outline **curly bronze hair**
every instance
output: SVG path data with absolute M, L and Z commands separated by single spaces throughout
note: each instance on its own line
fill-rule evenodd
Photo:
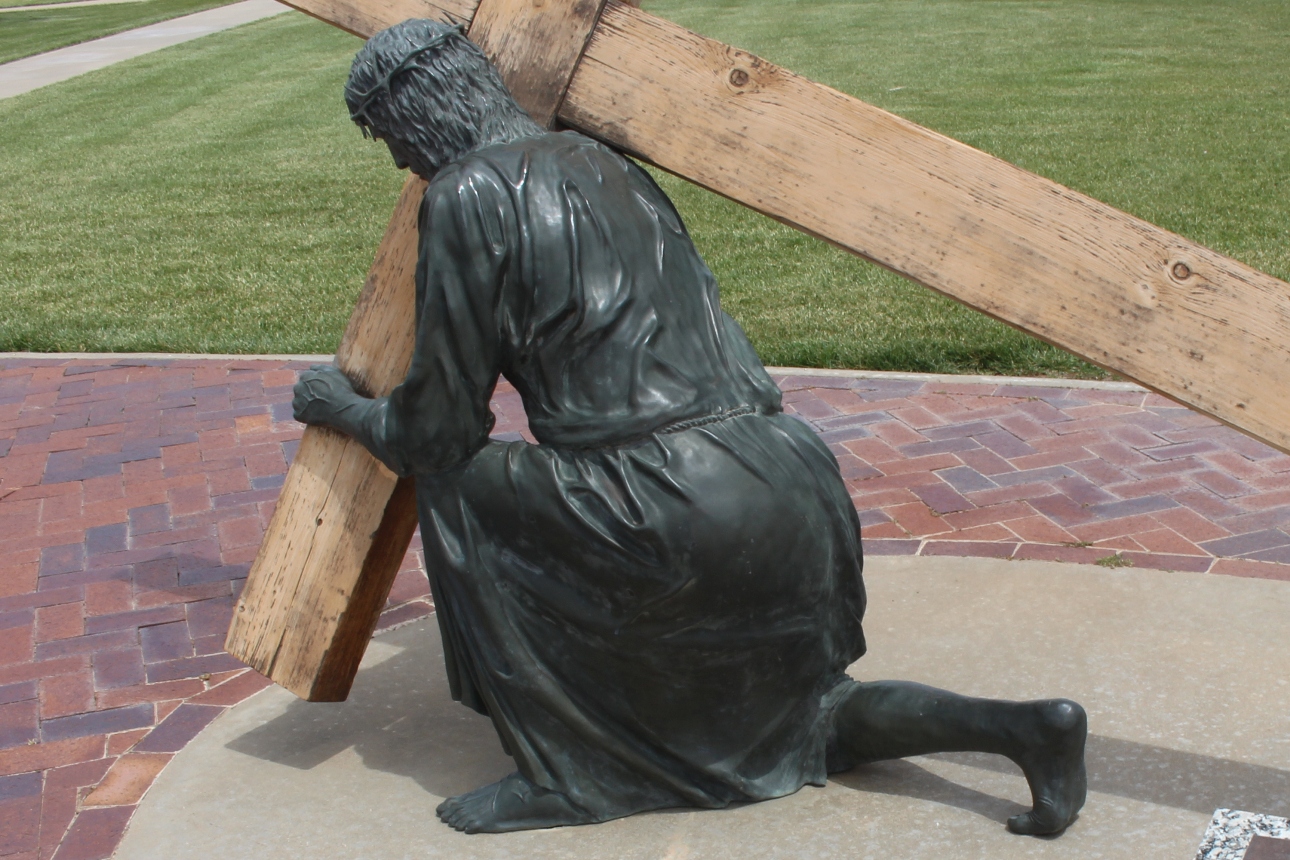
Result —
M 450 163 L 481 147 L 539 134 L 544 131 L 519 107 L 482 51 L 465 37 L 462 26 L 425 19 L 411 19 L 376 33 L 356 55 L 345 89 L 345 98 L 352 117 L 366 135 L 392 137 L 412 146 L 437 167 Z

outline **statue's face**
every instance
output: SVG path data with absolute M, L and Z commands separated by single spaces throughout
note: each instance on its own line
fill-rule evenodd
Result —
M 378 140 L 383 140 L 387 145 L 396 166 L 400 169 L 409 169 L 414 173 L 429 181 L 437 173 L 438 167 L 427 160 L 414 146 L 394 137 L 378 133 L 374 135 Z

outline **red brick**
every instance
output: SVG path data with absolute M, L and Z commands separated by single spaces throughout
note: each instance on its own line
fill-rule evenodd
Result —
M 167 497 L 173 515 L 177 517 L 188 516 L 192 514 L 207 511 L 211 509 L 210 493 L 204 477 L 200 484 L 186 486 L 174 487 L 167 491 Z
M 1004 524 L 990 523 L 955 532 L 950 536 L 956 541 L 977 541 L 1006 542 L 1012 544 L 1018 543 L 1015 535 Z
M 135 598 L 136 606 L 141 609 L 156 606 L 184 603 L 229 595 L 231 593 L 229 582 L 224 580 L 162 590 L 142 591 Z
M 29 699 L 0 705 L 0 748 L 14 747 L 39 738 L 39 717 L 36 701 Z
M 1067 448 L 1060 448 L 1040 453 L 1012 458 L 1009 462 L 1017 469 L 1021 471 L 1043 468 L 1050 466 L 1069 464 L 1093 458 L 1094 455 L 1084 448 L 1076 446 Z
M 24 663 L 32 659 L 34 643 L 32 626 L 25 625 L 0 630 L 0 666 L 9 664 Z
M 1028 503 L 1018 501 L 986 507 L 980 507 L 970 510 L 945 514 L 942 518 L 956 529 L 964 529 L 989 523 L 999 523 L 1018 518 L 1035 516 L 1035 511 Z
M 40 683 L 40 710 L 42 720 L 88 712 L 94 708 L 93 685 L 89 676 L 85 672 L 42 679 Z
M 927 441 L 926 437 L 912 429 L 908 424 L 897 420 L 877 422 L 868 426 L 868 429 L 883 441 L 893 446 L 899 446 Z M 943 422 L 935 420 L 931 423 L 922 423 L 921 426 L 925 427 L 938 425 Z M 918 409 L 917 412 L 926 415 L 924 410 Z
M 0 598 L 32 592 L 37 588 L 39 565 L 38 561 L 19 565 L 14 564 L 8 565 L 3 575 L 0 575 Z
M 87 479 L 82 482 L 83 499 L 84 503 L 90 503 L 124 499 L 124 482 L 121 476 L 110 475 Z
M 249 478 L 244 467 L 239 464 L 236 468 L 225 468 L 221 470 L 206 473 L 211 495 L 216 496 L 224 495 L 236 492 L 242 492 L 250 490 Z
M 84 606 L 87 615 L 92 616 L 113 614 L 127 611 L 133 608 L 133 591 L 130 582 L 118 580 L 90 583 L 85 586 Z
M 1030 543 L 1042 543 L 1053 544 L 1072 543 L 1076 542 L 1075 537 L 1062 528 L 1041 515 L 1036 515 L 1007 521 L 1006 526 L 1021 539 Z
M 36 623 L 35 642 L 44 642 L 75 637 L 84 634 L 84 626 L 82 612 L 84 604 L 77 602 L 41 607 L 36 610 Z
M 1006 559 L 1012 557 L 1018 546 L 1015 542 L 1001 543 L 949 540 L 927 540 L 919 554 L 925 556 L 981 557 Z
M 1106 551 L 1091 547 L 1071 547 L 1056 545 L 1026 543 L 1019 546 L 1013 557 L 1018 560 L 1037 560 L 1073 563 L 1092 563 L 1107 555 Z
M 103 709 L 122 707 L 143 702 L 160 702 L 184 699 L 202 692 L 205 686 L 201 680 L 193 678 L 139 685 L 102 691 L 97 694 L 98 706 Z
M 84 798 L 84 807 L 96 807 L 130 805 L 138 803 L 161 771 L 172 758 L 171 753 L 136 753 L 123 756 L 116 761 L 99 784 Z
M 1290 581 L 1290 565 L 1241 559 L 1219 558 L 1214 561 L 1210 569 L 1211 573 L 1234 576 Z
M 939 534 L 951 531 L 952 527 L 941 518 L 933 516 L 930 510 L 920 502 L 915 504 L 899 505 L 883 509 L 884 513 L 888 515 L 911 535 L 920 536 Z
M 881 464 L 880 469 L 885 475 L 899 475 L 920 472 L 930 473 L 942 469 L 961 465 L 959 458 L 953 454 L 947 453 L 941 453 L 890 462 Z
M 1151 515 L 1155 520 L 1177 532 L 1186 539 L 1196 543 L 1228 536 L 1232 532 L 1197 513 L 1189 508 L 1181 507 L 1155 512 Z
M 267 432 L 270 428 L 270 421 L 271 417 L 267 412 L 254 415 L 238 416 L 235 420 L 235 426 L 239 437 L 252 436 Z
M 841 445 L 865 463 L 874 464 L 884 463 L 902 459 L 902 455 L 892 447 L 880 439 L 874 438 L 861 439 L 846 441 Z
M 189 699 L 190 703 L 196 704 L 230 706 L 237 704 L 263 689 L 273 685 L 273 682 L 253 670 L 245 670 L 239 673 L 235 673 L 231 679 Z
M 1143 532 L 1134 534 L 1135 540 L 1142 545 L 1144 549 L 1154 553 L 1181 555 L 1208 556 L 1209 554 L 1171 529 L 1165 529 Z
M 1210 556 L 1171 555 L 1126 551 L 1120 554 L 1137 568 L 1175 571 L 1204 572 L 1209 569 L 1213 560 Z
M 103 758 L 105 739 L 102 735 L 71 738 L 66 740 L 22 746 L 0 750 L 0 775 L 4 775 L 44 770 L 66 764 Z
M 18 683 L 56 675 L 84 671 L 89 668 L 89 656 L 84 654 L 80 654 L 37 662 L 24 661 L 7 666 L 0 666 L 0 684 Z
M 909 533 L 904 530 L 900 525 L 894 522 L 885 522 L 870 526 L 866 526 L 862 528 L 862 535 L 865 540 L 869 540 L 885 538 L 902 538 L 907 537 Z
M 9 860 L 20 852 L 30 852 L 38 848 L 42 780 L 38 773 L 7 777 L 0 777 L 0 855 Z
M 108 737 L 106 753 L 108 757 L 118 756 L 126 752 L 150 732 L 151 728 L 141 728 L 112 734 Z

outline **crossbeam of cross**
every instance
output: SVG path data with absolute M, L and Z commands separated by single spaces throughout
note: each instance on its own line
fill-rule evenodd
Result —
M 468 34 L 495 62 L 518 101 L 542 124 L 571 128 L 870 260 L 1196 409 L 1287 452 L 1290 444 L 1290 285 L 1142 220 L 727 45 L 700 36 L 618 0 L 289 0 L 295 8 L 362 37 L 413 16 L 469 21 Z M 302 698 L 318 701 L 344 700 L 416 524 L 412 482 L 398 480 L 355 442 L 325 427 L 306 431 L 230 626 L 227 649 Z M 413 347 L 413 274 L 416 258 L 416 211 L 426 184 L 413 176 L 405 186 L 337 355 L 337 363 L 370 396 L 386 395 L 405 375 Z

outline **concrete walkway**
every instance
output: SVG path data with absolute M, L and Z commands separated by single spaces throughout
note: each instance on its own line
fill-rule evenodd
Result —
M 24 6 L 12 6 L 0 7 L 0 14 L 15 12 L 36 11 L 41 11 L 54 9 L 75 8 L 90 6 L 113 5 L 147 2 L 149 0 L 70 0 L 70 2 L 59 2 L 35 4 Z
M 288 7 L 273 0 L 243 0 L 238 3 L 177 18 L 0 65 L 0 99 L 12 97 L 138 56 L 288 11 Z
M 0 356 L 0 856 L 17 860 L 97 860 L 111 855 L 139 802 L 162 767 L 216 717 L 268 683 L 223 652 L 224 632 L 303 428 L 291 419 L 291 387 L 314 357 Z M 815 428 L 836 454 L 864 527 L 864 549 L 876 584 L 883 570 L 959 572 L 965 593 L 974 592 L 971 555 L 997 558 L 997 572 L 1040 570 L 1065 582 L 1154 583 L 1086 616 L 1093 629 L 1127 636 L 1156 591 L 1204 594 L 1173 613 L 1189 632 L 1191 648 L 1153 652 L 1148 640 L 1124 645 L 1125 653 L 1156 654 L 1154 665 L 1231 690 L 1214 660 L 1284 655 L 1283 627 L 1256 607 L 1277 607 L 1290 578 L 1290 458 L 1134 385 L 771 369 L 789 411 Z M 1249 776 L 1231 761 L 1285 769 L 1290 764 L 1237 736 L 1227 748 L 1186 746 L 1211 736 L 1196 714 L 1169 711 L 1182 736 L 1099 726 L 1110 737 L 1219 759 L 1225 786 Z M 383 617 L 387 627 L 431 613 L 422 555 L 414 541 Z M 990 694 L 1030 695 L 1019 688 L 989 688 L 910 665 L 890 669 L 880 662 L 884 607 L 875 589 L 864 671 L 898 674 Z M 503 382 L 491 402 L 501 439 L 529 438 L 519 394 Z M 1197 838 L 1211 794 L 1164 803 L 1176 837 Z M 1054 652 L 1060 636 L 1044 648 L 998 641 L 991 669 L 972 677 L 1008 680 L 1010 663 Z M 1263 687 L 1249 680 L 1249 696 L 1289 713 L 1281 669 L 1267 668 Z M 1044 610 L 1022 621 L 1042 627 L 1072 600 L 1059 590 L 1015 603 Z M 960 602 L 1003 637 L 990 606 L 993 580 L 981 579 L 976 603 Z M 1177 705 L 1120 677 L 1117 688 L 1143 699 L 1129 711 Z M 983 645 L 963 638 L 958 668 L 982 666 Z M 1187 759 L 1180 785 L 1210 778 L 1199 760 Z M 981 802 L 994 822 L 1013 786 Z M 1225 639 L 1257 616 L 1267 632 Z M 1238 792 L 1231 801 L 1257 813 L 1272 810 Z M 1126 706 L 1093 693 L 1109 715 Z M 1173 753 L 1147 750 L 1150 768 Z M 1024 559 L 1077 563 L 1031 568 Z M 380 805 L 367 804 L 371 823 L 383 821 Z M 1120 613 L 1109 627 L 1096 620 L 1102 611 Z M 1199 628 L 1212 607 L 1213 636 Z M 1239 612 L 1223 615 L 1228 590 Z M 928 791 L 951 791 L 929 776 Z M 1267 603 L 1239 596 L 1266 593 Z
M 1072 565 L 979 559 L 882 558 L 867 563 L 869 653 L 850 670 L 863 678 L 907 678 L 980 695 L 1028 698 L 1068 694 L 1090 711 L 1089 799 L 1078 821 L 1057 840 L 1036 840 L 1006 833 L 1004 821 L 1030 804 L 1025 781 L 1009 761 L 985 755 L 938 755 L 861 767 L 786 798 L 722 810 L 669 810 L 594 826 L 468 837 L 437 822 L 433 811 L 442 798 L 487 784 L 515 770 L 489 721 L 450 700 L 437 627 L 431 619 L 385 634 L 373 643 L 347 703 L 307 704 L 274 687 L 222 715 L 170 763 L 136 814 L 115 860 L 233 860 L 270 856 L 336 860 L 413 857 L 422 860 L 563 860 L 601 858 L 620 860 L 866 860 L 1094 860 L 1193 860 L 1215 808 L 1234 808 L 1284 814 L 1290 785 L 1290 686 L 1280 683 L 1290 632 L 1290 583 L 1152 571 L 1110 571 Z

